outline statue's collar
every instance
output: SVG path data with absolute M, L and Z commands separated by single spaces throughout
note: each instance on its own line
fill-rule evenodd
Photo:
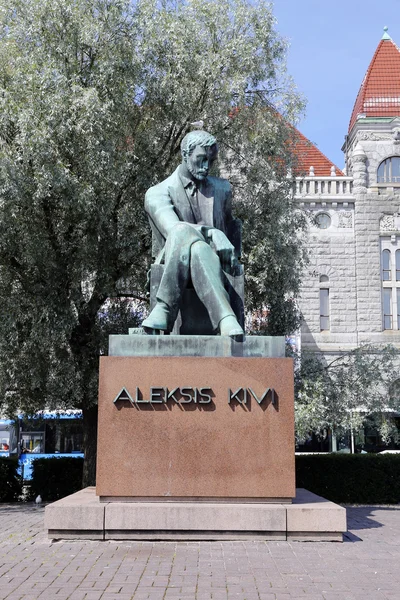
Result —
M 186 188 L 193 185 L 197 188 L 199 188 L 208 182 L 208 177 L 203 181 L 199 181 L 193 178 L 185 165 L 182 162 L 178 168 L 178 173 L 184 188 Z

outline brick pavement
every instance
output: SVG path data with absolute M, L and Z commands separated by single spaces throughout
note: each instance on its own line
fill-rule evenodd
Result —
M 44 507 L 27 504 L 23 505 L 0 505 L 0 600 L 234 600 L 400 600 L 400 507 L 354 507 L 348 509 L 349 532 L 344 543 L 256 542 L 140 542 L 48 541 L 43 530 Z

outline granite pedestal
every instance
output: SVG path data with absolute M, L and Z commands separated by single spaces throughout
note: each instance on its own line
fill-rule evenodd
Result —
M 126 348 L 131 344 L 132 352 L 138 352 L 137 336 L 119 336 L 117 340 L 110 339 L 111 356 L 100 358 L 97 493 L 104 501 L 159 498 L 202 500 L 225 499 L 229 500 L 290 501 L 295 494 L 294 451 L 293 365 L 291 359 L 264 354 L 282 354 L 284 341 L 259 337 L 243 343 L 232 342 L 229 338 L 216 337 L 152 336 L 140 338 L 140 344 L 157 345 L 144 350 L 145 356 L 126 356 Z M 193 356 L 194 349 L 204 356 Z M 174 349 L 178 356 L 167 355 Z M 240 350 L 241 356 L 231 355 Z
M 249 337 L 242 343 L 215 336 L 129 336 L 110 336 L 109 356 L 100 361 L 97 487 L 81 491 L 46 508 L 46 526 L 50 537 L 67 537 L 113 539 L 320 539 L 338 540 L 345 529 L 345 511 L 331 503 L 295 489 L 293 381 L 293 361 L 284 357 L 284 338 Z

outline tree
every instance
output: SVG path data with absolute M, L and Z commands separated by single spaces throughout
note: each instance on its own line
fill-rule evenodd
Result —
M 388 443 L 392 439 L 397 442 L 399 432 L 390 415 L 400 410 L 400 395 L 397 387 L 392 384 L 397 378 L 395 365 L 400 352 L 392 345 L 379 345 L 366 344 L 350 351 L 329 359 L 314 352 L 302 352 L 301 358 L 297 358 L 297 367 L 295 379 L 295 406 L 296 434 L 298 441 L 303 441 L 312 432 L 319 434 L 324 430 L 330 430 L 336 434 L 358 430 L 372 417 L 384 441 Z
M 296 325 L 293 297 L 298 291 L 300 271 L 305 259 L 300 238 L 305 222 L 302 214 L 294 207 L 288 173 L 293 162 L 288 121 L 293 121 L 303 105 L 285 71 L 286 44 L 277 34 L 270 4 L 240 0 L 163 0 L 0 0 L 0 398 L 9 414 L 18 409 L 28 413 L 44 407 L 82 407 L 84 420 L 85 484 L 94 482 L 95 470 L 97 374 L 99 352 L 106 352 L 106 337 L 112 326 L 117 333 L 139 321 L 131 303 L 119 301 L 118 281 L 130 278 L 133 298 L 143 302 L 151 236 L 143 209 L 144 190 L 169 174 L 178 163 L 180 142 L 195 120 L 201 119 L 220 142 L 221 163 L 234 186 L 236 213 L 245 220 L 243 258 L 247 273 L 247 300 L 250 310 L 267 305 L 270 317 L 265 327 L 268 333 L 286 333 Z

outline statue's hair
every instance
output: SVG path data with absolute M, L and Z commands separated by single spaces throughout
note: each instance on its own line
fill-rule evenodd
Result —
M 191 155 L 196 146 L 206 147 L 205 148 L 213 146 L 217 144 L 216 138 L 211 134 L 203 130 L 195 130 L 188 133 L 183 139 L 181 143 L 181 151 L 183 158 L 185 158 Z

